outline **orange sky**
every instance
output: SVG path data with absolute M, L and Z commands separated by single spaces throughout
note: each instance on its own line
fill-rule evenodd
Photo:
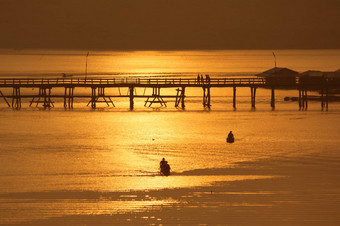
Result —
M 340 48 L 340 0 L 334 0 L 14 0 L 0 0 L 0 48 L 12 48 L 16 49 L 27 48 L 104 50 L 168 50 L 191 49 L 264 49 L 319 48 Z

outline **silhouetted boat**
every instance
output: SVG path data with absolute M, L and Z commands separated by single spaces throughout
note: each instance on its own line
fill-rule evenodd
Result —
M 234 143 L 234 137 L 228 137 L 227 139 L 227 143 Z
M 165 163 L 161 165 L 160 170 L 160 174 L 165 176 L 169 176 L 170 174 L 170 165 L 167 163 Z

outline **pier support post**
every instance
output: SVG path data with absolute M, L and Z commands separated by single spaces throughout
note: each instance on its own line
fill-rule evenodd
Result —
M 185 107 L 184 99 L 185 97 L 185 87 L 182 87 L 181 97 L 182 101 L 182 109 L 186 108 Z
M 299 105 L 299 109 L 300 111 L 302 107 L 302 103 L 301 92 L 302 92 L 300 87 L 298 91 L 299 93 L 298 101 Z
M 307 90 L 306 88 L 304 96 L 305 98 L 304 97 L 305 101 L 305 110 L 309 109 L 308 108 L 308 95 Z
M 132 86 L 129 87 L 129 91 L 130 105 L 130 110 L 133 110 L 134 108 L 134 87 Z
M 46 87 L 41 91 L 43 91 L 44 101 L 43 107 L 46 108 L 51 108 L 53 106 L 54 108 L 54 106 L 50 97 L 51 95 L 51 89 L 53 88 L 49 87 L 48 88 Z
M 45 109 L 48 108 L 54 107 L 53 101 L 51 99 L 51 93 L 52 87 L 48 87 L 44 86 L 43 87 L 39 87 L 39 92 L 37 96 L 34 96 L 30 102 L 30 108 L 33 103 L 36 103 L 36 107 L 38 107 L 41 102 L 42 104 L 42 105 Z M 43 100 L 40 99 L 42 98 Z M 37 101 L 36 99 L 37 97 Z
M 302 108 L 303 110 L 307 110 L 308 106 L 308 102 L 307 89 L 303 88 L 301 89 L 299 89 L 299 106 L 300 110 Z
M 3 98 L 8 106 L 8 107 L 12 107 L 11 106 L 4 95 L 3 94 L 1 90 L 0 93 L 0 94 Z
M 210 86 L 204 86 L 202 87 L 203 89 L 203 106 L 209 108 L 211 107 L 210 100 Z
M 184 109 L 185 107 L 184 99 L 185 97 L 185 87 L 183 87 L 180 89 L 181 88 L 176 89 L 177 93 L 175 102 L 175 106 L 176 108 L 180 106 L 178 105 L 181 104 L 181 108 Z
M 148 97 L 146 101 L 145 102 L 144 106 L 146 106 L 149 102 L 149 106 L 147 107 L 151 107 L 153 103 L 158 103 L 162 106 L 163 106 L 167 107 L 166 102 L 165 102 L 160 94 L 160 87 L 153 87 L 153 92 L 151 97 Z M 181 101 L 180 98 L 182 97 L 178 96 L 176 97 L 175 107 L 177 102 L 177 101 Z M 178 91 L 179 92 L 178 90 L 177 95 L 178 95 Z M 151 98 L 152 100 L 149 99 Z
M 321 93 L 321 110 L 323 111 L 325 106 L 324 97 L 324 89 L 322 86 Z
M 91 95 L 91 102 L 90 100 L 92 109 L 95 109 L 96 107 L 96 98 L 97 100 L 96 93 L 96 87 L 91 87 L 92 92 Z
M 271 105 L 272 109 L 275 109 L 275 90 L 273 87 L 271 90 Z
M 328 111 L 328 101 L 329 103 L 328 94 L 328 85 L 326 85 L 326 111 Z
M 20 109 L 21 107 L 21 100 L 20 87 L 13 87 L 12 103 L 12 108 L 15 109 Z
M 252 108 L 255 108 L 255 103 L 256 93 L 256 89 L 258 88 L 254 87 L 251 87 L 251 104 Z
M 321 95 L 321 106 L 323 111 L 326 106 L 326 111 L 328 111 L 328 80 L 326 76 L 323 76 L 322 86 Z
M 234 85 L 233 90 L 233 108 L 236 109 L 236 88 Z
M 96 107 L 96 103 L 106 103 L 108 107 L 111 103 L 114 108 L 115 106 L 113 102 L 110 97 L 105 95 L 105 87 L 91 87 L 92 90 L 91 99 L 87 105 L 88 106 L 91 102 L 91 106 L 94 110 Z M 73 90 L 72 90 L 70 95 L 72 95 L 72 108 L 73 106 Z M 108 99 L 108 100 L 106 99 L 107 97 Z M 98 88 L 98 92 L 97 90 Z
M 73 108 L 74 96 L 74 87 L 65 87 L 64 100 L 64 108 Z

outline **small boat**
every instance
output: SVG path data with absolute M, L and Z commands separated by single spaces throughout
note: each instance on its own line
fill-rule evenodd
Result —
M 228 137 L 227 139 L 227 143 L 234 143 L 234 137 Z
M 170 174 L 170 166 L 167 162 L 163 164 L 162 164 L 160 168 L 160 174 L 165 176 L 169 176 Z

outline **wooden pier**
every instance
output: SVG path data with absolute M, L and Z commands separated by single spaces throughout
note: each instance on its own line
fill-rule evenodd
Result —
M 211 108 L 211 88 L 233 88 L 233 107 L 236 108 L 236 94 L 237 88 L 244 87 L 250 88 L 250 104 L 253 109 L 256 105 L 256 89 L 263 88 L 271 89 L 271 93 L 270 106 L 275 110 L 275 89 L 293 89 L 297 90 L 299 95 L 298 99 L 299 109 L 306 110 L 308 107 L 308 99 L 307 92 L 318 90 L 322 92 L 320 97 L 322 110 L 328 108 L 328 90 L 335 88 L 339 89 L 340 85 L 329 82 L 325 77 L 322 82 L 312 83 L 304 79 L 297 79 L 296 84 L 281 84 L 265 78 L 255 78 L 243 77 L 235 78 L 225 77 L 213 78 L 202 81 L 197 81 L 197 79 L 182 79 L 178 78 L 174 79 L 152 78 L 134 78 L 130 77 L 119 79 L 111 79 L 95 78 L 91 79 L 81 78 L 39 79 L 0 79 L 0 95 L 9 107 L 16 109 L 20 109 L 22 105 L 22 99 L 26 98 L 30 99 L 29 106 L 33 105 L 48 108 L 54 107 L 54 99 L 61 98 L 64 100 L 64 108 L 73 108 L 74 98 L 88 98 L 89 101 L 87 105 L 94 109 L 97 107 L 97 103 L 104 103 L 108 106 L 116 107 L 112 99 L 121 98 L 129 98 L 130 110 L 134 109 L 134 98 L 145 98 L 145 107 L 149 107 L 157 103 L 166 108 L 167 103 L 163 98 L 173 98 L 175 101 L 175 107 L 185 109 L 186 87 L 202 88 L 202 95 L 203 99 L 202 104 L 204 108 Z M 91 90 L 88 95 L 74 95 L 74 89 L 82 87 Z M 119 89 L 119 95 L 107 95 L 104 89 L 115 87 Z M 174 95 L 161 95 L 161 88 L 174 88 Z M 22 92 L 25 88 L 38 89 L 38 93 L 34 94 L 26 94 Z M 54 88 L 60 88 L 64 89 L 63 94 L 52 94 Z M 12 95 L 4 95 L 1 89 L 8 89 L 12 89 Z M 144 88 L 144 93 L 138 95 L 135 88 Z M 129 92 L 125 95 L 120 92 L 120 88 L 127 88 Z M 152 88 L 152 95 L 145 94 L 146 88 Z M 11 99 L 11 105 L 8 99 Z

